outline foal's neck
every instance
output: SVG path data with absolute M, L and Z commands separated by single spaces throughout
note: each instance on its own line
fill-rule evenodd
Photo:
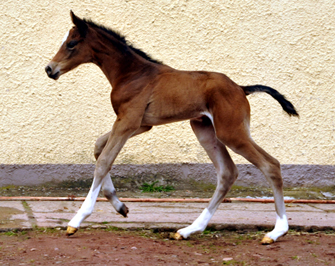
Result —
M 124 81 L 126 77 L 130 79 L 130 75 L 137 73 L 141 69 L 151 67 L 153 67 L 154 64 L 143 58 L 139 55 L 135 53 L 132 49 L 125 44 L 114 38 L 106 35 L 107 34 L 101 31 L 97 31 L 96 37 L 97 35 L 96 41 L 92 42 L 93 63 L 100 67 L 112 86 L 114 88 L 118 86 L 120 82 Z

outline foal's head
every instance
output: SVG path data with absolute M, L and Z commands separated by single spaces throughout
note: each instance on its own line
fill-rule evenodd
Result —
M 83 20 L 79 18 L 71 11 L 71 17 L 72 21 L 75 26 L 67 33 L 59 50 L 49 64 L 45 68 L 47 75 L 51 78 L 56 80 L 63 74 L 73 69 L 79 65 L 83 63 L 87 63 L 92 61 L 92 53 L 88 44 L 87 38 L 90 33 L 87 23 Z

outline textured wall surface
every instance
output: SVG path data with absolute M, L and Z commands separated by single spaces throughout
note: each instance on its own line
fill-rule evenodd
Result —
M 64 35 L 72 26 L 69 14 L 71 8 L 79 17 L 85 17 L 122 32 L 136 46 L 172 67 L 188 70 L 203 70 L 223 72 L 240 85 L 263 84 L 276 88 L 295 104 L 300 114 L 300 119 L 291 118 L 283 112 L 276 101 L 265 94 L 249 95 L 252 112 L 251 129 L 254 140 L 262 147 L 285 164 L 306 164 L 335 165 L 335 15 L 335 4 L 333 0 L 323 1 L 306 0 L 302 1 L 248 1 L 152 0 L 140 1 L 128 0 L 102 1 L 98 0 L 70 1 L 28 0 L 24 1 L 2 0 L 0 15 L 0 164 L 89 164 L 94 162 L 93 151 L 96 138 L 110 130 L 115 117 L 109 99 L 111 88 L 99 68 L 92 64 L 84 65 L 63 76 L 56 82 L 48 78 L 44 71 L 45 66 L 57 51 Z M 208 163 L 209 160 L 194 136 L 187 121 L 179 123 L 156 127 L 152 131 L 130 140 L 119 155 L 116 164 L 171 163 Z M 245 159 L 234 155 L 235 163 L 246 163 Z

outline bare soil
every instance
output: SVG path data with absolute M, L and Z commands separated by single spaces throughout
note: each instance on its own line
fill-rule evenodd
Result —
M 221 231 L 217 232 L 207 231 L 202 234 L 193 236 L 188 240 L 177 241 L 169 239 L 170 232 L 130 231 L 113 228 L 101 229 L 80 230 L 73 237 L 66 237 L 64 231 L 52 229 L 36 229 L 31 231 L 0 233 L 0 265 L 117 265 L 147 265 L 255 265 L 259 266 L 266 265 L 272 265 L 276 266 L 285 265 L 335 265 L 335 232 L 311 233 L 296 232 L 292 231 L 272 245 L 262 246 L 260 241 L 265 232 L 239 232 Z

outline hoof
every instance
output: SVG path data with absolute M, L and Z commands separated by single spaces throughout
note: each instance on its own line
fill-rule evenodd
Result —
M 184 239 L 182 235 L 177 232 L 178 233 L 173 234 L 172 237 L 173 239 L 178 240 L 183 240 Z
M 67 229 L 66 235 L 69 236 L 70 236 L 76 233 L 78 229 L 70 226 L 68 226 Z
M 119 211 L 118 211 L 122 216 L 127 217 L 127 214 L 129 213 L 129 209 L 128 208 L 124 203 Z
M 262 245 L 268 245 L 274 243 L 274 240 L 271 238 L 267 236 L 264 236 L 264 237 L 261 242 Z

